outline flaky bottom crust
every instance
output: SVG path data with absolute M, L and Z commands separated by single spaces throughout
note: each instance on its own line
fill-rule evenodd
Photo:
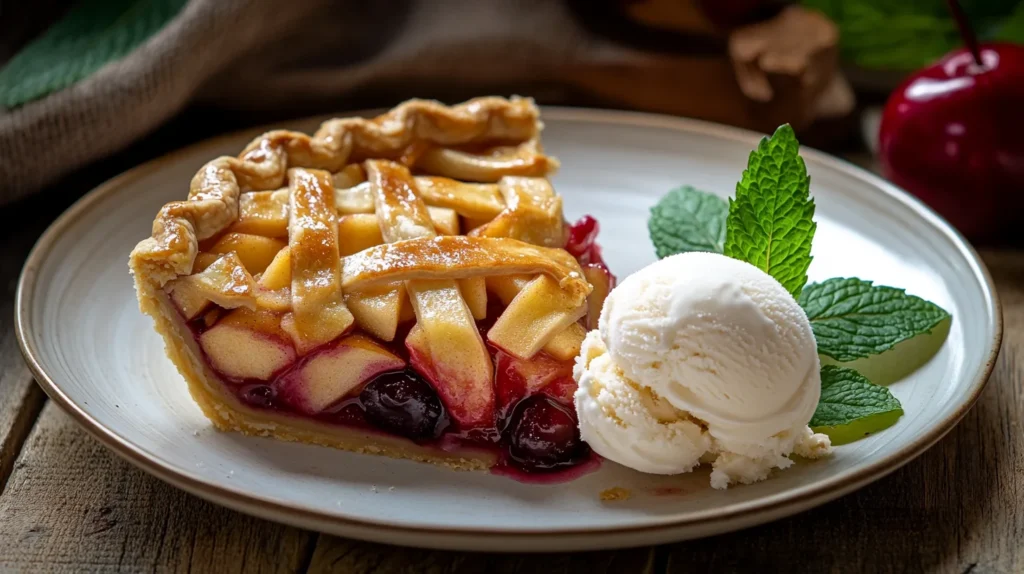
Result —
M 164 292 L 136 275 L 135 282 L 141 310 L 154 318 L 156 331 L 163 337 L 168 355 L 188 384 L 190 394 L 217 429 L 224 431 L 234 431 L 255 436 L 268 436 L 281 440 L 326 446 L 359 453 L 372 454 L 432 463 L 456 470 L 485 470 L 495 465 L 496 457 L 487 451 L 451 453 L 432 447 L 417 445 L 405 439 L 316 421 L 286 414 L 254 409 L 240 402 L 234 394 L 226 391 L 226 384 L 206 365 L 194 336 Z

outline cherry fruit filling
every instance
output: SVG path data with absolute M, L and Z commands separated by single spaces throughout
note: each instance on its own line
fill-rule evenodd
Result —
M 533 395 L 521 401 L 516 407 L 506 429 L 509 456 L 512 462 L 528 471 L 547 471 L 576 464 L 586 459 L 589 454 L 589 447 L 581 440 L 576 417 L 571 410 L 545 395 Z
M 614 278 L 608 270 L 607 264 L 603 260 L 601 247 L 597 244 L 596 239 L 600 228 L 596 219 L 589 215 L 585 215 L 569 227 L 568 237 L 564 249 L 577 259 L 581 266 L 596 266 L 608 273 L 614 284 Z
M 429 439 L 437 437 L 449 423 L 445 410 L 437 393 L 421 376 L 411 369 L 402 371 L 382 374 L 366 385 L 359 396 L 368 420 L 383 430 L 415 440 Z
M 488 347 L 495 368 L 493 381 L 495 396 L 493 411 L 473 425 L 460 424 L 433 383 L 418 372 L 415 358 L 405 350 L 409 324 L 402 327 L 393 343 L 383 343 L 362 332 L 347 335 L 297 360 L 269 312 L 232 312 L 226 318 L 218 311 L 209 322 L 210 313 L 188 323 L 215 369 L 223 376 L 243 403 L 254 408 L 281 411 L 355 428 L 371 428 L 423 444 L 432 444 L 446 451 L 451 445 L 500 450 L 499 468 L 558 478 L 571 467 L 583 468 L 594 457 L 580 436 L 572 404 L 576 383 L 572 376 L 572 360 L 556 359 L 543 351 L 528 359 L 517 358 L 495 346 Z M 596 328 L 602 302 L 615 283 L 596 242 L 598 223 L 587 215 L 567 228 L 565 249 L 578 260 L 593 290 L 581 325 L 587 329 Z M 505 308 L 496 297 L 490 297 L 486 317 L 476 322 L 483 341 Z M 250 363 L 232 360 L 239 346 L 257 346 L 263 354 Z
M 242 389 L 240 394 L 243 401 L 251 406 L 263 408 L 271 408 L 275 406 L 274 401 L 276 397 L 276 392 L 273 387 L 263 384 L 253 384 L 247 386 Z
M 569 253 L 579 260 L 589 255 L 595 245 L 596 238 L 599 231 L 599 226 L 597 220 L 591 216 L 585 215 L 569 227 L 568 237 L 565 248 Z

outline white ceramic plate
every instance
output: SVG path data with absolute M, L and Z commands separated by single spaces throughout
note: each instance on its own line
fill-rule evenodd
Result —
M 962 238 L 927 208 L 881 179 L 821 153 L 804 149 L 818 212 L 811 279 L 854 275 L 903 288 L 944 306 L 955 318 L 946 346 L 925 367 L 890 387 L 907 411 L 895 426 L 865 440 L 838 448 L 830 459 L 799 464 L 759 484 L 715 491 L 708 487 L 707 470 L 682 477 L 649 477 L 606 462 L 599 471 L 567 484 L 538 487 L 483 473 L 461 473 L 422 464 L 216 432 L 193 403 L 150 323 L 138 310 L 126 263 L 134 243 L 149 235 L 153 215 L 165 202 L 184 198 L 191 175 L 215 155 L 237 153 L 258 131 L 208 141 L 137 168 L 103 185 L 77 203 L 49 229 L 30 256 L 19 286 L 16 317 L 21 345 L 34 372 L 47 393 L 108 447 L 143 469 L 198 496 L 255 515 L 340 535 L 399 544 L 471 550 L 540 551 L 593 549 L 657 543 L 729 531 L 799 512 L 854 490 L 890 472 L 922 452 L 952 428 L 978 396 L 994 361 L 1001 333 L 1000 313 L 988 273 Z M 685 183 L 729 196 L 759 137 L 751 133 L 694 121 L 640 114 L 566 109 L 546 109 L 545 148 L 563 162 L 553 182 L 564 198 L 567 218 L 593 213 L 603 225 L 600 237 L 611 269 L 622 278 L 655 259 L 646 231 L 647 209 L 670 188 Z M 617 486 L 631 490 L 631 500 L 601 503 L 599 492 Z M 293 122 L 292 128 L 313 131 L 316 120 Z

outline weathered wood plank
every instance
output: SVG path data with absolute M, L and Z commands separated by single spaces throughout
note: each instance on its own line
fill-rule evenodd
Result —
M 396 574 L 410 572 L 428 572 L 432 574 L 470 574 L 480 572 L 492 574 L 532 574 L 538 572 L 593 574 L 624 574 L 639 573 L 650 574 L 654 572 L 654 548 L 602 552 L 567 554 L 538 554 L 530 555 L 466 553 L 424 550 L 358 542 L 321 534 L 308 569 L 310 573 L 363 574 Z
M 19 452 L 46 399 L 44 394 L 34 382 L 23 360 L 12 329 L 5 326 L 0 334 L 0 493 L 2 493 Z M 8 301 L 0 305 L 0 315 L 9 319 L 13 314 L 12 306 Z
M 1024 255 L 1019 251 L 987 251 L 983 254 L 995 280 L 1003 304 L 1005 325 L 1004 345 L 992 378 L 975 407 L 947 437 L 915 461 L 881 481 L 830 504 L 792 518 L 732 534 L 672 546 L 668 562 L 669 572 L 741 570 L 757 565 L 767 571 L 941 572 L 1024 572 L 1024 444 L 1024 290 Z
M 4 217 L 0 221 L 0 226 L 4 230 L 0 240 L 0 284 L 3 288 L 0 292 L 0 493 L 8 478 L 18 453 L 45 400 L 45 395 L 34 383 L 20 352 L 14 331 L 14 292 L 23 262 L 43 224 L 29 225 L 27 230 Z
M 298 572 L 306 567 L 316 537 L 313 533 L 253 518 L 209 504 L 165 484 L 122 461 L 89 436 L 52 402 L 46 405 L 17 462 L 0 503 L 0 571 L 79 572 L 83 571 L 238 572 Z

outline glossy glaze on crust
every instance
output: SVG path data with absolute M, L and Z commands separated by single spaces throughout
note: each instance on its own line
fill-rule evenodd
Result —
M 131 264 L 136 276 L 160 286 L 177 276 L 190 273 L 200 241 L 218 234 L 238 218 L 240 194 L 246 191 L 279 189 L 284 183 L 289 166 L 337 171 L 356 160 L 369 157 L 398 157 L 411 146 L 443 146 L 497 142 L 520 142 L 509 155 L 516 158 L 510 169 L 518 175 L 542 176 L 557 169 L 558 162 L 542 153 L 536 140 L 541 127 L 538 111 L 532 100 L 514 97 L 510 99 L 486 97 L 448 108 L 436 102 L 412 100 L 375 119 L 351 118 L 328 120 L 313 136 L 289 131 L 273 131 L 257 138 L 237 157 L 220 157 L 206 164 L 192 179 L 187 200 L 165 204 L 154 221 L 151 238 L 143 241 L 132 251 Z M 470 161 L 468 155 L 454 152 L 451 158 L 432 158 L 433 171 L 442 174 L 476 169 L 485 178 L 497 181 L 508 166 L 501 155 L 490 166 L 482 160 Z
M 372 286 L 394 281 L 432 278 L 459 279 L 476 277 L 545 274 L 552 278 L 578 302 L 583 301 L 592 289 L 583 277 L 579 263 L 563 250 L 540 247 L 505 238 L 487 238 L 467 236 L 438 236 L 421 239 L 415 239 L 372 247 L 343 260 L 342 289 L 359 291 Z
M 502 436 L 509 424 L 528 428 L 531 436 L 552 430 L 569 444 L 559 451 L 575 462 L 586 445 L 579 445 L 571 407 L 538 406 L 521 422 L 506 404 L 498 414 L 495 386 L 516 387 L 502 392 L 520 402 L 541 391 L 536 380 L 553 381 L 538 365 L 556 372 L 577 353 L 584 330 L 580 322 L 595 295 L 577 258 L 564 249 L 570 234 L 561 215 L 561 200 L 544 177 L 558 163 L 540 152 L 537 110 L 529 100 L 484 98 L 450 108 L 427 102 L 409 102 L 378 118 L 327 121 L 313 137 L 274 131 L 251 143 L 238 158 L 220 158 L 207 164 L 193 179 L 188 201 L 168 203 L 156 217 L 152 237 L 139 243 L 130 259 L 141 308 L 155 317 L 169 351 L 205 412 L 221 428 L 398 456 L 402 440 L 368 428 L 365 420 L 348 425 L 333 413 L 365 389 L 400 393 L 424 382 L 377 383 L 387 370 L 405 369 L 427 380 L 442 401 L 453 428 L 434 449 L 409 442 L 413 459 L 479 461 L 481 457 L 447 453 L 449 448 L 519 444 L 519 452 L 540 453 L 548 443 Z M 508 356 L 517 367 L 497 381 L 493 360 Z M 398 345 L 401 357 L 364 336 Z M 541 462 L 536 469 L 562 467 L 562 461 Z M 399 419 L 365 411 L 379 422 Z M 571 404 L 563 394 L 549 400 Z

